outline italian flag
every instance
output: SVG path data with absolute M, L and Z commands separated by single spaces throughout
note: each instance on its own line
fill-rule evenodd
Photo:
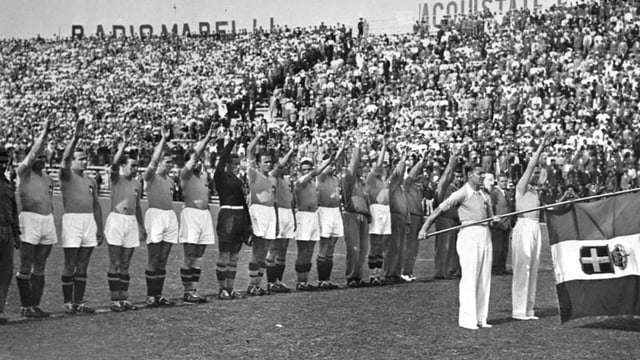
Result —
M 632 193 L 611 197 L 592 202 L 578 203 L 545 210 L 554 269 L 555 280 L 562 322 L 584 317 L 605 316 L 640 315 L 640 193 Z

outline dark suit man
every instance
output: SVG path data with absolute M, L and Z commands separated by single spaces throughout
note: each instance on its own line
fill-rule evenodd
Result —
M 459 258 L 456 249 L 457 235 L 458 231 L 451 231 L 436 235 L 435 243 L 434 266 L 435 269 L 434 278 L 439 280 L 451 279 L 458 276 L 460 267 Z M 454 192 L 460 188 L 463 181 L 463 177 L 462 172 L 454 168 L 457 163 L 457 157 L 451 154 L 448 165 L 443 173 L 437 187 L 435 197 L 437 203 L 433 205 L 439 205 Z M 436 231 L 442 230 L 459 225 L 460 225 L 457 209 L 453 208 L 444 212 L 435 222 Z
M 493 249 L 493 256 L 492 273 L 497 275 L 510 273 L 506 269 L 506 262 L 509 246 L 509 241 L 512 224 L 512 218 L 506 217 L 491 226 L 491 234 Z M 514 200 L 511 192 L 507 190 L 508 180 L 507 175 L 499 175 L 497 185 L 490 191 L 491 202 L 493 206 L 494 215 L 502 215 L 514 211 Z

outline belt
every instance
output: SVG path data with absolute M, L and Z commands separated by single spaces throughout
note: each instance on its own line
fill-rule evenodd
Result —
M 238 210 L 244 210 L 244 206 L 240 206 L 226 205 L 222 205 L 221 204 L 220 209 Z

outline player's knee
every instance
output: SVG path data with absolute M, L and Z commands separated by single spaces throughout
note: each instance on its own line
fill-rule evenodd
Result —
M 32 273 L 38 275 L 44 275 L 45 271 L 45 264 L 39 263 L 34 263 Z
M 161 249 L 159 252 L 161 260 L 162 262 L 163 258 L 165 262 L 167 258 L 168 258 L 172 249 L 172 243 L 163 242 L 161 248 Z
M 149 254 L 148 263 L 149 265 L 155 268 L 157 268 L 158 264 L 161 262 L 161 258 L 160 254 L 156 253 L 151 254 L 151 253 Z
M 194 258 L 191 265 L 191 268 L 200 269 L 202 264 L 202 257 L 196 257 L 198 258 Z
M 119 267 L 121 271 L 128 270 L 130 265 L 130 259 L 122 259 L 120 262 Z
M 312 259 L 312 255 L 313 253 L 311 250 L 310 252 L 306 252 L 304 253 L 302 258 L 306 263 L 310 263 Z
M 275 261 L 276 254 L 270 251 L 264 256 L 264 259 L 269 262 Z
M 217 262 L 221 264 L 226 264 L 229 262 L 230 258 L 230 253 L 228 252 L 220 252 L 218 256 L 218 258 Z
M 75 272 L 77 266 L 77 262 L 72 259 L 67 258 L 65 257 L 63 268 L 63 275 L 73 275 Z
M 228 262 L 229 265 L 237 265 L 239 258 L 239 252 L 237 252 L 230 254 L 230 256 Z
M 168 262 L 168 258 L 163 258 L 165 259 L 161 259 L 157 262 L 155 270 L 166 270 L 167 262 Z
M 185 243 L 183 248 L 184 252 L 184 257 L 187 258 L 191 258 L 195 257 L 195 246 L 192 244 Z
M 19 268 L 19 271 L 26 274 L 31 273 L 32 269 L 32 262 L 29 261 L 29 262 L 22 261 Z
M 285 259 L 286 257 L 287 249 L 285 248 L 280 248 L 276 253 L 276 258 L 279 259 Z

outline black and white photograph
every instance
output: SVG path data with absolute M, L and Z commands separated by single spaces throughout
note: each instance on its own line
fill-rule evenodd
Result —
M 0 15 L 0 359 L 631 359 L 637 357 L 640 317 L 640 0 L 3 0 Z

